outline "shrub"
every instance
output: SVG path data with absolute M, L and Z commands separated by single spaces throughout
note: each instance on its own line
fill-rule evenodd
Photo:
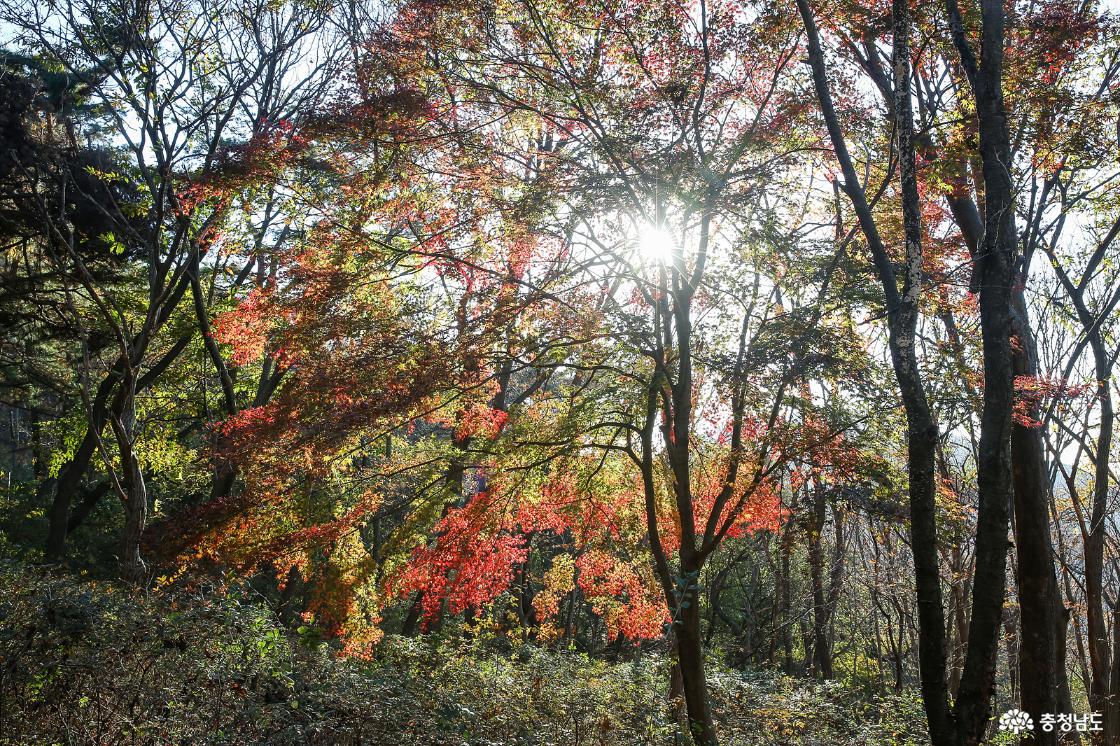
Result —
M 271 611 L 248 592 L 141 594 L 101 582 L 54 576 L 10 562 L 0 563 L 0 693 L 0 744 L 109 743 L 189 743 L 491 745 L 674 744 L 678 723 L 667 699 L 668 664 L 663 656 L 646 653 L 629 662 L 605 662 L 579 653 L 550 651 L 502 638 L 384 638 L 371 661 L 341 658 L 309 628 L 291 633 L 277 624 Z M 711 689 L 723 742 L 750 746 L 876 744 L 903 746 L 923 743 L 921 709 L 912 694 L 873 698 L 835 683 L 814 683 L 771 674 L 742 674 L 712 664 Z

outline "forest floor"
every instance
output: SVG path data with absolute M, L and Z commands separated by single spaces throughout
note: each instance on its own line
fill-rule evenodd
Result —
M 0 576 L 0 744 L 108 743 L 433 744 L 673 744 L 680 733 L 667 694 L 668 667 L 663 655 L 645 652 L 631 660 L 607 662 L 577 652 L 552 650 L 506 638 L 384 637 L 369 660 L 342 657 L 312 634 L 286 631 L 267 607 L 240 594 L 137 594 L 103 581 L 55 575 L 11 561 L 1 561 Z M 896 746 L 925 743 L 920 703 L 911 691 L 882 697 L 839 682 L 815 682 L 768 672 L 735 671 L 713 664 L 710 686 L 723 744 L 839 746 L 861 744 Z

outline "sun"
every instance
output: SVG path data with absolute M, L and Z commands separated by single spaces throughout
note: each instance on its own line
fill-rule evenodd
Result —
M 676 245 L 676 241 L 671 233 L 662 226 L 651 223 L 645 223 L 639 227 L 637 239 L 638 252 L 644 261 L 664 265 L 671 264 Z

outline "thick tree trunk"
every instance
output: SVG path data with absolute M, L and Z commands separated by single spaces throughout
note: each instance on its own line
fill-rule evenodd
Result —
M 1055 576 L 1049 526 L 1049 486 L 1041 430 L 1013 422 L 1011 441 L 1012 476 L 1015 505 L 1014 524 L 1021 631 L 1019 658 L 1022 697 L 1021 706 L 1038 722 L 1040 712 L 1071 712 L 1069 685 L 1065 667 L 1066 614 Z M 970 283 L 971 289 L 978 290 L 983 222 L 964 180 L 964 164 L 952 170 L 952 190 L 948 198 L 950 209 L 974 261 L 974 276 Z M 1022 283 L 1014 284 L 1011 297 L 1013 333 L 1016 341 L 1012 346 L 1012 363 L 1015 376 L 1038 376 L 1037 351 L 1023 289 L 1029 267 L 1029 258 L 1024 260 Z M 959 363 L 964 364 L 963 349 L 950 311 L 944 310 L 942 317 Z M 1039 731 L 1035 743 L 1053 743 L 1056 735 Z M 1028 414 L 1037 421 L 1039 414 L 1035 408 Z
M 1022 422 L 1015 422 L 1011 436 L 1011 453 L 1014 500 L 1014 529 L 1018 587 L 1020 639 L 1018 657 L 1021 707 L 1038 723 L 1042 713 L 1059 713 L 1060 692 L 1065 685 L 1065 655 L 1056 648 L 1060 630 L 1064 641 L 1064 615 L 1058 612 L 1061 606 L 1054 569 L 1049 517 L 1049 496 L 1043 445 L 1039 429 Z M 1018 376 L 1038 376 L 1034 339 L 1030 333 L 1026 306 L 1021 292 L 1016 292 L 1013 301 L 1016 311 L 1013 356 L 1014 373 Z M 1057 733 L 1038 730 L 1032 736 L 1031 743 L 1052 744 L 1057 743 Z M 1027 415 L 1036 421 L 1039 415 L 1035 406 Z
M 949 706 L 947 675 L 947 645 L 944 614 L 941 596 L 940 571 L 936 546 L 936 513 L 934 473 L 937 431 L 927 407 L 917 407 L 912 403 L 907 408 L 907 419 L 909 424 L 908 449 L 909 487 L 911 510 L 910 534 L 915 570 L 919 628 L 919 668 L 922 694 L 932 741 L 935 746 L 950 743 L 953 727 Z M 920 399 L 924 404 L 924 391 Z
M 992 249 L 985 254 L 980 302 L 985 374 L 984 407 L 977 464 L 979 503 L 977 515 L 976 562 L 969 641 L 958 704 L 962 744 L 981 743 L 990 715 L 990 700 L 994 692 L 999 623 L 1006 587 L 1007 536 L 1011 495 L 1011 468 L 1010 439 L 1013 390 L 1009 340 L 1010 324 L 1008 290 L 1011 280 L 1010 257 L 993 242 L 985 241 Z M 1006 198 L 1002 210 L 1010 210 L 1010 192 L 989 183 L 988 190 Z
M 696 746 L 715 746 L 718 742 L 709 703 L 700 630 L 700 614 L 697 600 L 694 596 L 689 607 L 680 610 L 679 623 L 676 627 L 676 645 L 682 685 L 688 715 L 690 731 Z
M 1011 355 L 1011 289 L 1017 242 L 1009 135 L 1002 93 L 1002 80 L 1005 15 L 1002 0 L 983 0 L 981 5 L 982 27 L 981 60 L 978 65 L 967 39 L 955 0 L 948 0 L 952 37 L 973 90 L 979 128 L 985 203 L 985 228 L 980 267 L 980 316 L 984 362 L 983 406 L 977 463 L 978 498 L 975 571 L 969 639 L 956 708 L 958 742 L 970 746 L 981 743 L 989 725 L 1006 582 L 1007 538 L 1012 490 L 1010 445 L 1014 388 Z
M 1040 712 L 1071 712 L 1069 685 L 1065 667 L 1066 616 L 1054 569 L 1049 517 L 1049 487 L 1041 430 L 1022 423 L 1012 423 L 1011 450 L 1017 578 L 1020 603 L 1021 644 L 1019 650 L 1022 707 L 1038 722 Z M 1038 376 L 1037 349 L 1031 327 L 1022 283 L 1016 283 L 1011 291 L 1012 325 L 1015 342 L 1012 346 L 1012 363 L 1015 376 Z M 950 208 L 972 257 L 978 258 L 983 234 L 983 225 L 973 200 L 959 183 L 949 199 Z M 963 365 L 963 350 L 950 312 L 946 309 L 942 315 L 956 357 Z M 1056 735 L 1039 731 L 1035 743 L 1053 743 Z M 1026 414 L 1036 421 L 1039 417 L 1036 407 Z M 1021 272 L 1024 282 L 1029 267 L 1027 258 Z M 978 271 L 974 281 L 979 282 Z

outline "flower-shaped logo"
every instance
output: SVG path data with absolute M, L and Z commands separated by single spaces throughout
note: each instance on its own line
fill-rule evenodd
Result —
M 1018 709 L 1011 709 L 1000 716 L 999 723 L 999 730 L 1004 731 L 1009 731 L 1013 734 L 1017 735 L 1023 732 L 1034 730 L 1034 723 L 1031 717 L 1028 713 Z

